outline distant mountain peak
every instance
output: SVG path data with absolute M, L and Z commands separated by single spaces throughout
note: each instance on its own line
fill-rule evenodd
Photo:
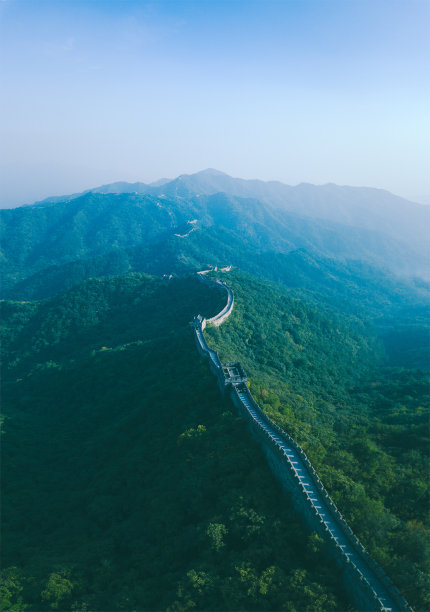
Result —
M 209 168 L 190 174 L 182 174 L 178 176 L 176 180 L 199 178 L 204 178 L 223 177 L 232 178 L 231 176 L 223 172 L 213 168 Z
M 223 172 L 213 168 L 208 168 L 195 173 L 195 175 L 203 176 L 201 175 L 210 176 L 229 176 L 229 175 Z

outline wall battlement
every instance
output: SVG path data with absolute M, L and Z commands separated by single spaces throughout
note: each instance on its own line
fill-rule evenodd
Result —
M 207 321 L 219 326 L 231 313 L 234 305 L 233 291 L 223 282 L 210 280 L 205 277 L 206 272 L 198 274 L 199 279 L 206 284 L 221 287 L 227 291 L 228 297 L 226 306 L 217 316 L 207 320 L 200 315 L 195 318 L 192 324 L 198 349 L 201 355 L 208 358 L 211 370 L 217 378 L 219 387 L 224 394 L 228 394 L 241 416 L 245 418 L 252 435 L 261 445 L 271 469 L 284 488 L 290 492 L 295 508 L 303 517 L 310 529 L 320 534 L 329 545 L 330 554 L 342 569 L 344 582 L 353 602 L 360 610 L 399 611 L 413 611 L 390 579 L 366 551 L 352 531 L 329 496 L 317 474 L 303 450 L 291 437 L 268 417 L 254 399 L 248 388 L 246 375 L 240 362 L 222 364 L 217 352 L 208 346 L 203 334 Z

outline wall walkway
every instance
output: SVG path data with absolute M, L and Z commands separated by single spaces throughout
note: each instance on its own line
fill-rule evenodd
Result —
M 234 307 L 234 298 L 232 290 L 223 281 L 206 279 L 206 271 L 198 273 L 199 279 L 206 284 L 223 288 L 227 293 L 227 303 L 224 309 L 213 318 L 207 320 L 199 315 L 193 321 L 194 333 L 199 352 L 209 360 L 211 370 L 217 378 L 221 390 L 229 395 L 239 412 L 247 421 L 252 434 L 260 442 L 269 464 L 276 477 L 291 494 L 294 505 L 312 530 L 317 531 L 329 544 L 330 553 L 342 570 L 344 582 L 354 604 L 361 610 L 398 611 L 402 610 L 412 612 L 411 608 L 390 579 L 370 557 L 345 521 L 326 491 L 312 465 L 299 445 L 264 413 L 252 396 L 247 386 L 247 379 L 244 371 L 239 362 L 223 364 L 216 351 L 210 348 L 205 340 L 203 332 L 208 322 L 218 326 L 230 315 Z

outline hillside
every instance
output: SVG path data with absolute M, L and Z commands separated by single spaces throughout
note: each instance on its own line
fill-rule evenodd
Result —
M 182 177 L 157 187 L 150 187 L 148 193 L 113 193 L 105 186 L 106 193 L 91 191 L 79 196 L 0 212 L 1 226 L 3 296 L 8 297 L 16 284 L 53 267 L 97 257 L 107 256 L 125 258 L 124 249 L 145 248 L 171 240 L 198 242 L 198 235 L 207 232 L 231 232 L 242 245 L 240 250 L 248 246 L 259 251 L 287 254 L 293 250 L 304 249 L 318 257 L 331 258 L 348 265 L 354 260 L 388 270 L 397 275 L 428 277 L 428 248 L 424 236 L 429 221 L 426 207 L 412 204 L 383 192 L 359 190 L 353 188 L 301 186 L 290 199 L 281 201 L 264 190 L 258 181 L 247 183 L 247 189 L 230 189 L 231 193 L 212 193 L 216 185 L 221 189 L 238 183 L 228 177 L 205 173 L 186 178 Z M 205 256 L 213 259 L 220 256 L 219 251 L 206 249 Z M 125 184 L 116 186 L 125 190 Z
M 282 225 L 281 220 L 271 219 L 264 224 L 251 221 L 246 224 L 241 218 L 242 207 L 237 213 L 230 212 L 229 220 L 214 217 L 221 215 L 220 198 L 212 202 L 214 209 L 200 211 L 203 220 L 194 224 L 184 223 L 163 230 L 157 220 L 153 225 L 150 212 L 155 202 L 125 205 L 122 196 L 118 196 L 124 207 L 99 201 L 101 209 L 84 202 L 84 211 L 79 206 L 76 215 L 80 222 L 63 222 L 60 210 L 59 229 L 51 228 L 51 215 L 45 211 L 46 228 L 38 233 L 34 239 L 26 234 L 26 227 L 35 223 L 32 216 L 41 214 L 34 210 L 27 219 L 15 220 L 19 228 L 11 229 L 3 244 L 3 296 L 15 299 L 39 299 L 55 294 L 89 278 L 137 271 L 159 275 L 182 274 L 209 266 L 223 265 L 227 261 L 236 266 L 289 285 L 314 286 L 315 281 L 325 291 L 335 282 L 341 291 L 346 290 L 345 279 L 359 285 L 364 282 L 401 287 L 403 292 L 422 290 L 428 294 L 426 283 L 418 280 L 400 279 L 386 269 L 382 271 L 367 263 L 365 253 L 366 236 L 349 229 L 343 238 L 327 228 L 312 226 L 305 220 L 296 219 Z M 374 249 L 368 246 L 368 259 L 381 265 L 389 258 L 397 272 L 410 262 L 410 254 L 399 248 L 389 248 L 383 242 L 373 241 Z M 176 211 L 176 221 L 200 213 L 195 209 L 186 213 L 188 205 L 184 204 L 184 211 Z M 231 202 L 223 195 L 222 200 L 228 212 Z M 105 220 L 100 228 L 100 216 Z
M 2 211 L 2 274 L 3 422 L 3 609 L 8 610 L 171 610 L 349 610 L 338 570 L 330 564 L 322 540 L 308 532 L 271 475 L 262 454 L 228 401 L 222 400 L 205 363 L 198 357 L 189 324 L 196 313 L 212 316 L 224 306 L 224 295 L 197 282 L 196 270 L 233 265 L 226 279 L 236 293 L 233 316 L 219 329 L 209 328 L 206 335 L 224 361 L 240 359 L 248 373 L 253 394 L 267 413 L 303 446 L 337 505 L 370 552 L 392 578 L 416 610 L 426 610 L 430 603 L 425 587 L 429 573 L 428 522 L 430 311 L 427 252 L 420 237 L 427 212 L 382 191 L 242 181 L 212 170 L 151 185 L 119 183 L 17 209 Z
M 188 323 L 197 310 L 210 315 L 218 310 L 224 296 L 191 279 L 167 283 L 137 274 L 103 281 L 91 281 L 51 300 L 38 303 L 3 303 L 4 351 L 9 365 L 3 387 L 4 413 L 3 454 L 3 610 L 186 610 L 191 608 L 213 610 L 345 610 L 350 609 L 340 587 L 340 573 L 326 560 L 320 540 L 308 534 L 272 477 L 260 451 L 230 406 L 223 403 L 205 363 L 199 358 Z
M 239 360 L 249 376 L 253 395 L 270 416 L 303 447 L 339 509 L 372 555 L 385 569 L 416 609 L 425 610 L 429 603 L 425 584 L 430 562 L 428 509 L 430 489 L 428 480 L 430 437 L 429 424 L 430 408 L 428 400 L 429 371 L 414 368 L 413 358 L 406 368 L 390 366 L 391 354 L 386 354 L 377 334 L 377 328 L 368 318 L 351 313 L 342 313 L 320 303 L 311 304 L 299 294 L 237 271 L 228 274 L 228 282 L 235 292 L 235 310 L 221 328 L 208 328 L 207 336 L 224 361 Z M 426 346 L 428 359 L 428 320 L 422 331 L 427 340 Z M 400 349 L 394 337 L 389 348 L 396 352 Z
M 370 230 L 379 230 L 399 240 L 410 244 L 417 242 L 425 245 L 427 241 L 427 231 L 430 221 L 430 211 L 428 207 L 411 202 L 380 189 L 343 186 L 332 184 L 322 185 L 302 184 L 295 186 L 290 186 L 277 181 L 246 180 L 232 177 L 215 169 L 207 169 L 191 175 L 182 175 L 172 180 L 164 179 L 151 184 L 118 182 L 90 189 L 89 192 L 110 194 L 117 193 L 147 194 L 157 196 L 181 197 L 189 199 L 195 195 L 211 195 L 222 193 L 241 198 L 253 198 L 286 211 L 313 218 L 329 220 L 338 223 Z M 51 203 L 79 196 L 79 193 L 72 196 L 49 198 L 42 203 Z
M 288 609 L 347 609 L 337 571 L 327 563 L 322 545 L 306 531 L 273 480 L 261 454 L 230 405 L 222 403 L 206 364 L 199 359 L 188 324 L 195 312 L 217 313 L 225 297 L 192 279 L 165 281 L 135 274 L 103 280 L 91 280 L 49 300 L 40 302 L 3 302 L 3 347 L 8 367 L 4 374 L 3 509 L 6 601 L 24 601 L 32 611 L 61 605 L 62 609 L 187 609 L 192 603 L 203 609 L 278 609 L 288 601 Z M 366 545 L 419 610 L 427 605 L 423 588 L 426 564 L 428 430 L 427 377 L 422 370 L 387 368 L 383 348 L 364 318 L 334 310 L 330 304 L 315 306 L 298 293 L 236 271 L 227 276 L 235 291 L 236 305 L 230 320 L 221 328 L 207 331 L 224 359 L 240 358 L 250 376 L 252 391 L 266 411 L 302 444 L 339 507 Z

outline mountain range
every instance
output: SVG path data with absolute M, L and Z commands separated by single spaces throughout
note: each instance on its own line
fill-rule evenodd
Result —
M 93 259 L 91 274 L 99 276 L 94 258 L 99 258 L 100 274 L 116 273 L 105 260 L 126 260 L 130 270 L 170 274 L 180 267 L 224 264 L 226 255 L 235 266 L 250 257 L 255 260 L 272 255 L 285 255 L 301 248 L 315 257 L 332 260 L 350 267 L 353 261 L 363 262 L 397 276 L 429 278 L 427 229 L 430 225 L 430 208 L 409 202 L 382 190 L 349 187 L 302 185 L 291 187 L 276 182 L 248 181 L 233 178 L 214 170 L 207 170 L 193 175 L 186 175 L 149 185 L 142 183 L 116 183 L 95 188 L 84 193 L 48 199 L 30 206 L 0 211 L 1 228 L 3 296 L 12 295 L 25 297 L 26 287 L 34 281 L 39 285 L 45 284 L 43 277 L 51 278 L 58 266 L 77 264 Z M 143 259 L 146 251 L 148 262 L 142 267 L 136 267 L 132 260 Z M 153 267 L 164 253 L 164 267 Z M 185 251 L 193 251 L 192 261 L 188 260 Z
M 410 240 L 419 244 L 426 239 L 430 218 L 430 209 L 423 205 L 411 202 L 381 189 L 341 186 L 330 184 L 320 186 L 304 183 L 292 187 L 277 181 L 247 180 L 233 177 L 214 169 L 207 169 L 191 175 L 181 175 L 173 180 L 161 179 L 150 184 L 117 182 L 93 188 L 83 193 L 134 193 L 132 194 L 190 198 L 194 195 L 211 195 L 223 193 L 240 198 L 252 198 L 280 209 L 303 216 L 331 221 L 345 225 L 380 231 L 400 240 Z M 83 194 L 45 199 L 41 204 L 61 201 L 78 197 Z
M 253 395 L 270 418 L 300 443 L 345 519 L 375 559 L 416 610 L 428 610 L 429 496 L 428 369 L 430 365 L 430 291 L 426 236 L 430 209 L 379 190 L 328 185 L 290 187 L 277 182 L 245 181 L 211 170 L 152 183 L 117 183 L 0 212 L 1 232 L 3 399 L 3 569 L 0 573 L 0 602 L 5 612 L 53 610 L 84 612 L 91 610 L 301 610 L 353 612 L 347 588 L 322 539 L 308 529 L 274 479 L 260 449 L 226 397 L 221 397 L 206 361 L 200 359 L 189 323 L 197 313 L 211 317 L 225 305 L 225 292 L 197 281 L 196 270 L 221 267 L 208 277 L 224 278 L 234 292 L 234 310 L 220 328 L 208 326 L 204 335 L 224 363 L 241 360 Z

